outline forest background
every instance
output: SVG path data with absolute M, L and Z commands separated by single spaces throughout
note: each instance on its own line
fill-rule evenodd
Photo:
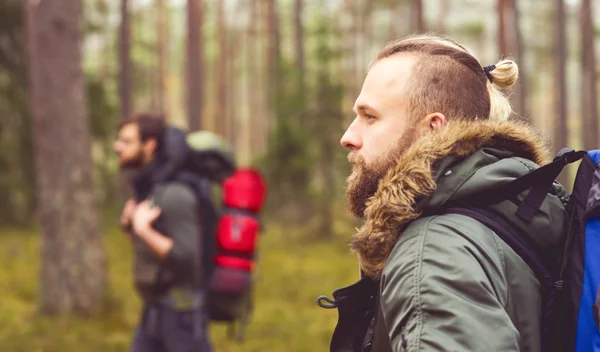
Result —
M 124 201 L 122 179 L 112 147 L 120 119 L 136 112 L 164 113 L 172 124 L 188 130 L 208 129 L 225 137 L 235 148 L 238 163 L 259 168 L 268 180 L 269 194 L 264 215 L 266 230 L 261 239 L 254 315 L 241 346 L 228 338 L 226 326 L 211 326 L 210 333 L 218 351 L 326 351 L 338 314 L 317 307 L 316 297 L 357 280 L 358 268 L 346 245 L 358 222 L 344 209 L 344 180 L 350 169 L 339 140 L 353 117 L 352 105 L 359 92 L 370 60 L 386 42 L 412 33 L 433 32 L 447 35 L 466 45 L 485 66 L 496 63 L 501 57 L 512 57 L 520 64 L 520 83 L 509 92 L 516 114 L 528 119 L 553 139 L 554 147 L 599 148 L 597 69 L 600 6 L 589 0 L 118 0 L 1 0 L 0 5 L 0 289 L 0 345 L 4 351 L 127 351 L 141 305 L 133 290 L 131 275 L 131 245 L 116 224 Z M 569 187 L 576 165 L 560 176 Z

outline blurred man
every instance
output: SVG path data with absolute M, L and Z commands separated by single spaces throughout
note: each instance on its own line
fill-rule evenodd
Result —
M 489 228 L 471 217 L 455 214 L 440 214 L 445 207 L 478 198 L 482 200 L 496 187 L 516 178 L 549 161 L 550 150 L 529 126 L 510 119 L 511 108 L 507 99 L 497 88 L 508 88 L 517 81 L 518 66 L 512 60 L 502 60 L 495 65 L 483 66 L 464 48 L 453 41 L 431 36 L 412 36 L 390 43 L 380 51 L 371 65 L 354 107 L 357 116 L 341 139 L 342 146 L 348 149 L 353 170 L 347 181 L 347 198 L 351 212 L 364 220 L 364 224 L 352 238 L 351 246 L 358 258 L 362 279 L 353 285 L 336 291 L 328 307 L 339 309 L 340 318 L 331 342 L 331 351 L 504 351 L 540 351 L 541 297 L 540 284 L 527 264 Z M 563 202 L 564 191 L 556 183 L 529 224 L 514 215 L 521 197 L 487 206 L 487 210 L 515 226 L 521 235 L 542 246 L 552 246 L 562 242 L 567 216 Z
M 165 121 L 160 117 L 142 114 L 122 123 L 114 147 L 119 157 L 120 168 L 133 169 L 138 173 L 131 184 L 136 198 L 126 202 L 120 220 L 121 226 L 131 234 L 135 250 L 134 261 L 134 275 L 135 285 L 145 307 L 131 348 L 131 352 L 203 352 L 212 350 L 206 335 L 206 323 L 201 310 L 197 279 L 194 275 L 199 253 L 198 235 L 200 231 L 197 208 L 197 201 L 191 189 L 182 183 L 173 181 L 158 185 L 154 176 L 163 171 L 163 165 L 158 157 L 165 133 Z

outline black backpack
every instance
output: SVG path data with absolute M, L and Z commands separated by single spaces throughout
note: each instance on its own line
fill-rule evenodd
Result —
M 209 321 L 230 324 L 229 333 L 239 341 L 243 341 L 245 328 L 251 316 L 253 305 L 253 289 L 251 278 L 244 277 L 244 285 L 233 292 L 215 284 L 225 282 L 238 282 L 240 278 L 231 276 L 223 277 L 220 272 L 215 270 L 214 258 L 217 253 L 216 233 L 219 220 L 227 211 L 217 199 L 221 192 L 223 182 L 237 170 L 231 147 L 220 136 L 208 131 L 186 133 L 182 130 L 174 127 L 169 127 L 166 132 L 159 157 L 162 168 L 154 176 L 154 183 L 159 186 L 167 182 L 177 181 L 186 184 L 195 194 L 199 207 L 198 212 L 201 225 L 200 242 L 202 255 L 194 276 L 198 279 L 197 285 L 204 288 L 201 293 L 201 303 Z M 155 281 L 158 286 L 163 269 L 161 265 Z M 235 329 L 237 323 L 239 329 Z
M 524 260 L 535 274 L 541 284 L 542 302 L 542 352 L 600 351 L 600 338 L 598 314 L 600 303 L 598 292 L 600 285 L 600 206 L 600 170 L 597 165 L 600 161 L 600 151 L 576 151 L 566 148 L 561 150 L 553 162 L 537 169 L 493 191 L 476 201 L 464 202 L 443 210 L 442 213 L 453 213 L 469 216 L 488 226 Z M 531 221 L 549 192 L 553 191 L 555 180 L 566 165 L 581 160 L 571 194 L 563 201 L 569 213 L 568 231 L 565 242 L 555 249 L 542 249 L 530 242 L 510 223 L 484 209 L 481 205 L 494 203 L 513 198 L 525 191 L 529 191 L 518 208 L 516 215 L 525 222 Z

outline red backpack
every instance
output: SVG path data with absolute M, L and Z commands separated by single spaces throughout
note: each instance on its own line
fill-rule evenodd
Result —
M 208 255 L 213 261 L 210 266 L 206 265 L 208 284 L 208 312 L 211 320 L 235 323 L 239 321 L 242 329 L 237 336 L 240 341 L 243 337 L 243 329 L 248 321 L 252 310 L 253 273 L 255 269 L 257 257 L 257 247 L 262 226 L 259 216 L 265 202 L 267 190 L 263 179 L 259 172 L 251 168 L 242 168 L 234 171 L 232 175 L 224 180 L 222 184 L 222 207 L 219 212 L 215 228 L 214 242 L 211 247 L 214 251 Z
M 237 168 L 230 147 L 220 136 L 208 131 L 199 131 L 186 134 L 177 128 L 170 128 L 166 133 L 164 154 L 166 174 L 177 170 L 175 179 L 186 183 L 193 189 L 199 204 L 199 220 L 201 225 L 200 242 L 202 257 L 199 263 L 198 277 L 203 287 L 204 306 L 210 321 L 227 322 L 233 328 L 237 322 L 241 325 L 237 335 L 238 341 L 243 339 L 244 328 L 250 317 L 252 310 L 253 275 L 257 258 L 257 246 L 262 226 L 259 216 L 265 202 L 267 190 L 263 177 L 258 171 L 252 168 Z M 221 202 L 213 202 L 214 186 L 218 186 L 221 192 Z

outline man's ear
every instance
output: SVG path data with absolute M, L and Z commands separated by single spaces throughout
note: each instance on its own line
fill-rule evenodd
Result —
M 441 113 L 438 112 L 427 115 L 424 120 L 427 125 L 427 128 L 431 130 L 442 130 L 446 124 L 446 117 Z
M 145 142 L 144 143 L 143 148 L 144 148 L 146 152 L 152 155 L 155 155 L 157 151 L 157 143 L 156 139 L 152 138 L 150 138 Z

